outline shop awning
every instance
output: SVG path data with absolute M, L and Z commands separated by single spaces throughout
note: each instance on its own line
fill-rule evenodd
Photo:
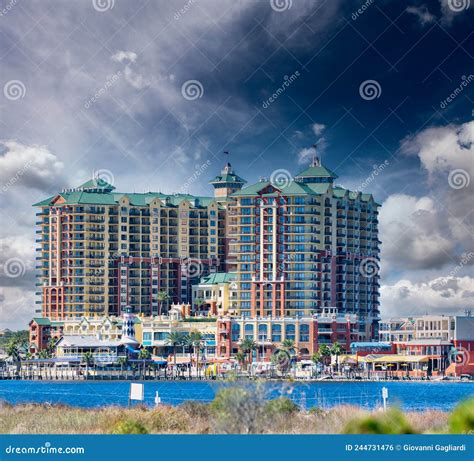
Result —
M 374 363 L 413 363 L 428 362 L 430 358 L 429 356 L 405 355 L 386 355 L 380 357 L 368 359 L 367 362 Z

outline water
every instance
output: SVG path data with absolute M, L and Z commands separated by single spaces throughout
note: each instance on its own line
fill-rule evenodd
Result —
M 459 402 L 469 397 L 474 397 L 474 383 L 426 382 L 319 382 L 305 383 L 267 382 L 268 398 L 284 395 L 289 397 L 302 407 L 309 408 L 314 406 L 327 407 L 343 404 L 357 405 L 366 408 L 376 408 L 382 404 L 382 387 L 387 387 L 389 392 L 389 404 L 396 404 L 406 410 L 418 411 L 427 409 L 450 410 Z M 40 403 L 63 404 L 86 408 L 93 408 L 112 405 L 127 406 L 130 382 L 52 382 L 30 381 L 0 381 L 0 399 L 13 404 L 24 403 Z M 219 387 L 230 385 L 223 383 L 182 381 L 173 382 L 145 381 L 144 385 L 145 393 L 145 405 L 154 405 L 155 392 L 158 391 L 163 404 L 178 405 L 188 400 L 203 402 L 211 401 Z

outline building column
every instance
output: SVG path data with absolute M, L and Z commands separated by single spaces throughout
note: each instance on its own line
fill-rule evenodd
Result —
M 280 285 L 280 313 L 281 317 L 284 317 L 285 315 L 285 282 L 281 282 Z
M 251 284 L 251 299 L 250 303 L 251 307 L 251 316 L 252 318 L 256 317 L 256 284 L 257 283 L 253 282 Z
M 272 285 L 272 317 L 276 317 L 277 315 L 277 308 L 276 310 L 277 304 L 277 286 L 276 282 L 273 282 Z
M 260 305 L 259 314 L 260 316 L 264 316 L 264 284 L 262 281 L 260 284 L 259 296 L 260 300 Z
M 211 315 L 217 315 L 217 302 L 215 301 L 211 301 L 211 310 L 210 308 Z

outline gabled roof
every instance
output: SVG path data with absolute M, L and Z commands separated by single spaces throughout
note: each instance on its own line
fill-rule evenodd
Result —
M 223 183 L 223 182 L 245 184 L 247 181 L 235 174 L 225 174 L 221 175 L 217 175 L 213 180 L 209 181 L 210 184 Z
M 78 190 L 94 190 L 111 191 L 115 189 L 115 187 L 103 179 L 99 177 L 95 177 L 87 181 L 76 188 Z
M 200 279 L 200 284 L 206 285 L 210 285 L 222 283 L 227 283 L 232 281 L 235 280 L 235 275 L 231 273 L 225 273 L 217 272 L 219 273 L 214 273 L 204 277 Z
M 325 167 L 321 165 L 312 165 L 295 176 L 297 178 L 321 177 L 337 179 L 339 177 L 333 172 Z
M 264 181 L 260 181 L 243 189 L 232 194 L 231 196 L 252 196 L 257 194 L 264 189 L 269 186 L 273 186 L 271 182 L 266 180 Z

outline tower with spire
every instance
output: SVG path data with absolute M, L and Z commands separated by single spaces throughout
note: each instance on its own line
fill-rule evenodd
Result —
M 229 196 L 233 193 L 241 190 L 246 181 L 242 178 L 236 175 L 230 163 L 228 162 L 221 171 L 220 174 L 210 181 L 209 183 L 213 185 L 215 191 L 214 195 L 217 201 L 226 201 Z

